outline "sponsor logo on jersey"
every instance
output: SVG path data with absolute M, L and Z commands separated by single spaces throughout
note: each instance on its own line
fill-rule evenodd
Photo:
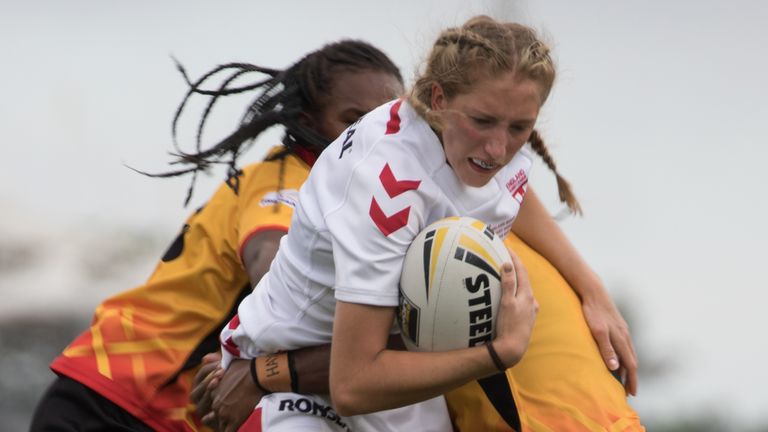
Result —
M 319 417 L 325 419 L 338 427 L 342 430 L 349 431 L 351 430 L 342 417 L 340 417 L 332 407 L 318 403 L 317 401 L 307 398 L 297 397 L 299 398 L 284 398 L 280 400 L 278 410 L 282 412 L 286 411 L 293 412 L 298 412 Z
M 351 153 L 351 148 L 353 144 L 352 138 L 356 131 L 357 126 L 364 116 L 361 117 L 347 128 L 345 132 L 345 136 L 344 140 L 342 144 L 342 148 L 339 155 L 340 160 L 348 149 Z
M 372 197 L 369 212 L 369 216 L 382 233 L 387 236 L 405 226 L 408 222 L 411 207 L 407 206 L 391 215 L 387 215 L 384 213 L 375 197 Z M 388 163 L 386 163 L 383 168 L 379 176 L 380 181 L 389 198 L 394 198 L 408 191 L 418 189 L 421 182 L 420 180 L 398 180 L 394 175 Z
M 523 198 L 525 194 L 527 188 L 528 178 L 524 169 L 520 169 L 512 178 L 510 178 L 506 184 L 506 187 L 513 197 L 518 203 L 522 203 Z
M 263 207 L 275 205 L 281 203 L 289 206 L 295 208 L 298 202 L 299 194 L 297 190 L 293 189 L 285 189 L 275 192 L 270 192 L 264 195 L 259 204 Z

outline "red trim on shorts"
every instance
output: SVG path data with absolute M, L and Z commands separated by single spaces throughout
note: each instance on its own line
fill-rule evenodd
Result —
M 399 132 L 401 119 L 400 118 L 398 112 L 402 102 L 402 99 L 399 100 L 393 104 L 390 110 L 390 118 L 386 125 L 386 130 L 385 135 L 394 134 Z
M 252 413 L 240 427 L 237 432 L 262 432 L 262 407 L 256 407 Z
M 262 232 L 271 230 L 284 232 L 287 233 L 288 231 L 288 227 L 284 225 L 273 224 L 271 225 L 264 225 L 257 228 L 246 235 L 244 239 L 241 243 L 238 251 L 238 255 L 243 266 L 247 268 L 243 260 L 243 255 L 244 249 L 247 243 L 256 235 Z

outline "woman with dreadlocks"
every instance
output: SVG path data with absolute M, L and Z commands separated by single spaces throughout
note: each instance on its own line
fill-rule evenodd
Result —
M 107 299 L 96 310 L 91 327 L 71 343 L 50 366 L 58 376 L 40 402 L 32 422 L 31 431 L 57 430 L 194 431 L 202 427 L 188 398 L 193 379 L 204 354 L 218 350 L 218 336 L 223 325 L 231 319 L 239 302 L 264 275 L 290 222 L 299 189 L 315 160 L 333 138 L 371 109 L 402 94 L 402 79 L 398 69 L 384 53 L 365 42 L 345 40 L 312 52 L 284 71 L 237 63 L 220 66 L 193 83 L 180 68 L 190 87 L 173 121 L 174 141 L 177 121 L 189 97 L 196 94 L 211 97 L 198 129 L 197 153 L 178 152 L 178 163 L 190 166 L 159 176 L 166 177 L 198 172 L 220 162 L 229 165 L 229 178 L 202 208 L 192 214 L 145 284 Z M 201 134 L 210 110 L 219 97 L 251 91 L 258 92 L 237 130 L 209 150 L 201 150 Z M 286 128 L 283 143 L 271 151 L 265 161 L 238 169 L 236 159 L 264 129 L 278 124 Z M 258 73 L 267 77 L 253 84 L 236 87 L 233 83 L 242 75 Z M 206 90 L 202 86 L 217 75 L 230 72 L 217 90 Z

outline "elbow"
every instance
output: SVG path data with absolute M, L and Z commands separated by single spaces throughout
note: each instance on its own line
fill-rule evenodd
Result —
M 345 417 L 363 414 L 368 413 L 363 410 L 359 401 L 361 400 L 355 393 L 349 384 L 339 383 L 335 384 L 331 381 L 330 390 L 330 394 L 333 406 L 339 415 Z

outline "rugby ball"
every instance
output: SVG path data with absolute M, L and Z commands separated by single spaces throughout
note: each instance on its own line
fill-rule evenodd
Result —
M 501 292 L 500 276 L 502 263 L 511 262 L 510 255 L 502 240 L 484 222 L 468 217 L 450 217 L 438 221 L 428 226 L 417 235 L 409 247 L 405 256 L 400 282 L 400 298 L 397 314 L 397 318 L 403 341 L 409 351 L 443 351 L 480 345 L 493 339 L 495 335 L 495 324 Z

